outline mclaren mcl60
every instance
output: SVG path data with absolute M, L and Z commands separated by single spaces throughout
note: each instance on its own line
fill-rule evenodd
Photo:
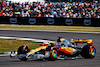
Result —
M 60 38 L 56 40 L 58 41 L 51 41 L 47 44 L 43 43 L 40 45 L 42 46 L 33 50 L 30 50 L 28 46 L 27 45 L 25 46 L 20 46 L 18 49 L 17 53 L 16 55 L 15 51 L 12 51 L 10 55 L 11 58 L 18 58 L 18 59 L 26 61 L 26 60 L 30 58 L 32 59 L 41 60 L 45 59 L 46 60 L 55 60 L 63 58 L 63 59 L 67 59 L 72 58 L 70 59 L 83 58 L 92 58 L 92 59 L 94 58 L 96 54 L 96 49 L 94 45 L 93 47 L 93 43 L 92 39 L 71 39 L 71 41 L 68 41 L 67 39 L 59 37 Z M 81 42 L 82 44 L 84 43 L 86 44 L 82 47 L 79 47 L 78 44 L 80 44 Z

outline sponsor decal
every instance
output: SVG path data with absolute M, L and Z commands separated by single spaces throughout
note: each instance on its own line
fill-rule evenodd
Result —
M 71 19 L 66 19 L 65 22 L 65 24 L 70 25 L 72 25 L 73 24 L 73 20 Z
M 35 24 L 36 22 L 36 18 L 29 18 L 29 23 L 31 24 Z
M 47 18 L 47 23 L 50 24 L 54 24 L 55 22 L 53 18 Z
M 17 23 L 17 18 L 10 18 L 10 23 Z
M 84 25 L 88 25 L 86 26 L 91 25 L 91 19 L 84 19 Z

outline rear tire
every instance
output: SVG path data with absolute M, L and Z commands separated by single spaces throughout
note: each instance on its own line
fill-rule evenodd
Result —
M 82 49 L 81 52 L 81 56 L 85 58 L 89 58 L 93 59 L 95 57 L 96 53 L 96 48 L 92 45 L 93 46 L 89 45 L 85 45 Z

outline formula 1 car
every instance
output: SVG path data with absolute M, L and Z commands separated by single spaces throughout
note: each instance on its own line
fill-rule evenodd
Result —
M 70 43 L 67 39 L 59 37 L 59 38 L 56 43 L 56 41 L 51 41 L 47 44 L 42 43 L 41 46 L 42 44 L 42 46 L 33 50 L 30 50 L 28 46 L 27 45 L 25 46 L 20 46 L 18 49 L 17 54 L 15 54 L 15 51 L 12 51 L 10 55 L 11 58 L 18 58 L 18 59 L 26 61 L 28 58 L 36 59 L 37 60 L 41 60 L 45 59 L 50 60 L 56 60 L 62 58 L 66 59 L 69 58 L 79 58 L 77 57 L 82 58 L 92 58 L 92 59 L 95 57 L 96 53 L 96 48 L 91 44 L 93 44 L 92 39 L 71 39 Z M 87 43 L 86 45 L 82 47 L 78 47 L 77 43 L 78 44 L 79 43 Z

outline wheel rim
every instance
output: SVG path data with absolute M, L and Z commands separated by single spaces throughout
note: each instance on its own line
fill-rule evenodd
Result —
M 91 55 L 94 56 L 95 56 L 95 49 L 93 47 L 91 50 Z
M 90 53 L 91 58 L 94 58 L 96 54 L 96 50 L 94 46 L 91 46 L 89 51 Z
M 57 58 L 57 51 L 56 50 L 52 50 L 52 56 L 53 58 Z

